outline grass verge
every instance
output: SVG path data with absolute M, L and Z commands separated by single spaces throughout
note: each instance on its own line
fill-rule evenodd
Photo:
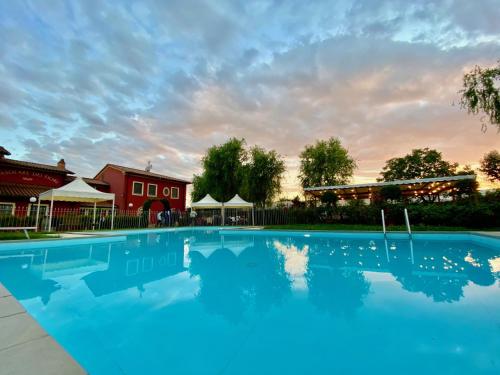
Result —
M 23 231 L 0 231 L 0 241 L 5 240 L 24 240 L 27 238 L 26 237 Z M 35 232 L 29 231 L 28 234 L 29 232 L 30 239 L 51 238 L 56 238 L 60 236 L 53 232 Z
M 383 228 L 379 225 L 370 225 L 348 224 L 292 224 L 290 225 L 272 225 L 263 227 L 267 229 L 302 230 L 314 230 L 337 231 L 375 231 L 380 232 Z M 411 227 L 412 231 L 499 231 L 500 228 L 469 228 L 461 227 L 439 226 L 416 225 Z M 406 226 L 388 226 L 386 231 L 406 231 Z

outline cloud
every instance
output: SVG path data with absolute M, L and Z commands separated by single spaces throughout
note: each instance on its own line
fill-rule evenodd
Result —
M 80 1 L 56 4 L 4 2 L 0 6 L 0 31 L 4 37 L 0 47 L 0 138 L 16 157 L 52 163 L 64 156 L 69 168 L 82 175 L 93 176 L 107 161 L 141 168 L 151 159 L 155 171 L 186 178 L 200 171 L 199 161 L 206 149 L 233 136 L 246 138 L 247 143 L 275 149 L 286 158 L 289 170 L 284 191 L 293 195 L 298 189 L 297 179 L 298 155 L 303 147 L 321 138 L 339 136 L 358 162 L 357 181 L 374 180 L 387 158 L 405 154 L 415 147 L 434 147 L 443 151 L 446 158 L 463 164 L 476 162 L 486 152 L 499 146 L 499 135 L 491 128 L 486 136 L 480 130 L 479 120 L 452 105 L 457 99 L 462 74 L 476 64 L 491 65 L 500 57 L 500 29 L 495 20 L 500 17 L 500 11 L 493 1 L 480 2 L 474 10 L 464 1 L 425 1 L 410 5 L 405 1 L 341 1 L 337 2 L 267 1 L 256 2 L 158 1 L 103 3 L 99 1 Z

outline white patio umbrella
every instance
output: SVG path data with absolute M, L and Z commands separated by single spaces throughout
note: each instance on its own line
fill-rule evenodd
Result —
M 112 207 L 111 230 L 114 226 L 115 202 L 115 193 L 106 193 L 98 191 L 86 183 L 82 178 L 78 177 L 73 181 L 59 188 L 52 189 L 42 193 L 39 195 L 36 218 L 37 228 L 38 231 L 38 224 L 40 205 L 41 200 L 50 200 L 49 226 L 48 229 L 50 231 L 52 227 L 52 223 L 53 205 L 54 201 L 85 202 L 94 203 L 94 211 L 93 220 L 95 223 L 96 211 L 96 202 L 112 201 Z

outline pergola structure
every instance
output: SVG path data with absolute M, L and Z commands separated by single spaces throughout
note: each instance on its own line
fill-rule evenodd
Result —
M 325 192 L 330 191 L 334 193 L 341 199 L 347 200 L 358 199 L 372 199 L 383 187 L 388 186 L 395 185 L 400 187 L 403 196 L 410 197 L 417 197 L 427 195 L 434 195 L 458 190 L 456 186 L 457 182 L 464 180 L 473 180 L 477 177 L 474 175 L 459 175 L 457 176 L 451 176 L 428 178 L 405 180 L 399 180 L 383 182 L 363 184 L 341 185 L 329 186 L 309 187 L 304 189 L 305 193 L 312 196 L 319 197 Z

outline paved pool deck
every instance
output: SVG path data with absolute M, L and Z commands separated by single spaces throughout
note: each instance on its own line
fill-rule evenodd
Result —
M 88 373 L 26 312 L 26 311 L 4 286 L 0 282 L 0 375 L 83 375 Z

